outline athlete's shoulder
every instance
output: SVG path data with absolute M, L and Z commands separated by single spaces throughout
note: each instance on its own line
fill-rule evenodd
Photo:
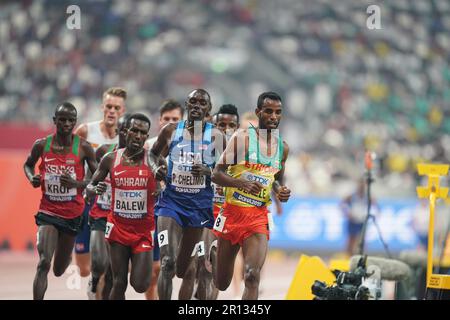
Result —
M 86 154 L 94 155 L 95 153 L 93 148 L 91 144 L 86 140 L 81 137 L 80 142 L 80 147 L 85 153 Z
M 47 143 L 48 139 L 48 136 L 47 136 L 45 137 L 44 137 L 36 139 L 32 147 L 32 149 L 40 151 L 43 151 L 44 148 Z
M 102 144 L 96 151 L 96 157 L 97 159 L 101 159 L 114 144 Z
M 87 137 L 88 131 L 88 127 L 86 123 L 83 123 L 78 126 L 74 132 L 74 134 L 79 135 L 81 138 L 86 139 Z

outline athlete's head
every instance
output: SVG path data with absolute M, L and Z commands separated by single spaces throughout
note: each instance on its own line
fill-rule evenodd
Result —
M 255 113 L 259 120 L 259 127 L 263 129 L 277 129 L 281 119 L 282 109 L 282 102 L 281 98 L 277 93 L 273 92 L 264 92 L 258 97 L 257 106 Z
M 103 120 L 106 126 L 116 126 L 119 118 L 125 111 L 125 101 L 127 96 L 127 92 L 123 89 L 118 87 L 112 87 L 108 89 L 103 93 L 102 108 L 103 114 L 104 116 Z
M 118 122 L 118 126 L 119 144 L 119 148 L 124 148 L 126 145 L 126 140 L 127 132 L 129 128 L 129 124 L 128 120 L 131 115 L 132 114 L 127 113 L 120 117 Z
M 203 89 L 195 89 L 189 94 L 187 99 L 185 102 L 186 108 L 188 115 L 188 121 L 203 121 L 210 111 L 211 109 L 211 101 L 209 93 Z
M 213 122 L 216 127 L 224 133 L 228 134 L 226 135 L 233 134 L 239 127 L 239 116 L 238 111 L 235 105 L 231 104 L 225 104 L 220 107 L 217 113 L 213 117 Z
M 61 135 L 70 135 L 75 127 L 77 120 L 77 111 L 74 105 L 68 102 L 63 102 L 56 107 L 55 112 L 53 119 L 54 124 L 56 125 L 57 133 Z
M 160 108 L 160 115 L 159 122 L 160 128 L 164 127 L 166 124 L 171 123 L 176 123 L 180 121 L 183 117 L 184 113 L 184 110 L 180 103 L 172 99 L 171 99 L 164 101 Z
M 129 116 L 127 123 L 128 129 L 126 139 L 126 147 L 131 150 L 138 150 L 143 148 L 145 142 L 148 138 L 151 125 L 150 119 L 143 114 L 139 113 L 134 113 Z

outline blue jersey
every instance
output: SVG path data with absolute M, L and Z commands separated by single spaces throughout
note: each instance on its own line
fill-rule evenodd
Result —
M 177 126 L 175 135 L 169 147 L 168 166 L 168 173 L 165 179 L 166 187 L 162 193 L 157 205 L 160 207 L 170 208 L 177 211 L 186 211 L 212 208 L 213 204 L 213 189 L 211 183 L 211 177 L 207 176 L 194 177 L 191 172 L 194 164 L 202 164 L 207 166 L 211 169 L 215 166 L 214 147 L 212 141 L 212 131 L 213 125 L 209 123 L 205 124 L 201 141 L 183 137 L 183 132 L 185 129 L 185 121 L 180 121 Z

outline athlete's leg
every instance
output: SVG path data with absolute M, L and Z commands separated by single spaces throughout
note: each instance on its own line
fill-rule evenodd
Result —
M 112 271 L 110 263 L 109 263 L 105 274 L 104 277 L 104 284 L 103 289 L 101 293 L 102 300 L 109 300 L 110 294 L 112 287 L 113 278 L 112 275 Z
M 158 299 L 157 288 L 157 284 L 160 271 L 160 263 L 159 259 L 153 261 L 151 280 L 151 281 L 150 285 L 148 289 L 145 293 L 145 296 L 147 300 L 156 300 Z
M 156 227 L 154 234 L 153 242 L 154 246 L 153 251 L 153 260 L 152 269 L 151 282 L 149 287 L 145 293 L 145 296 L 147 300 L 158 300 L 157 288 L 157 284 L 160 270 L 160 251 L 158 242 L 157 223 L 158 216 L 155 215 L 155 219 Z
M 159 238 L 159 243 L 168 243 L 160 246 L 160 258 L 161 268 L 158 280 L 158 294 L 160 300 L 170 300 L 172 295 L 172 280 L 175 275 L 176 254 L 178 249 L 178 244 L 181 237 L 182 229 L 175 220 L 169 217 L 159 216 L 158 219 L 158 226 L 157 226 Z M 167 235 L 168 239 L 161 239 L 161 237 Z
M 127 287 L 128 281 L 128 272 L 129 260 L 131 256 L 131 249 L 118 243 L 114 242 L 109 244 L 110 248 L 111 259 L 111 264 L 113 279 L 113 284 L 110 295 L 110 300 L 125 300 L 125 292 Z
M 74 246 L 75 240 L 75 236 L 63 232 L 59 232 L 58 237 L 57 246 L 56 246 L 54 259 L 53 268 L 54 275 L 57 277 L 63 275 L 69 265 L 70 265 L 72 257 L 72 253 Z
M 187 271 L 186 271 L 181 284 L 178 296 L 179 301 L 180 300 L 189 300 L 192 298 L 198 269 L 197 266 L 198 262 L 198 258 L 196 254 L 191 261 Z
M 224 291 L 227 289 L 230 284 L 233 275 L 234 267 L 234 263 L 235 259 L 240 247 L 238 243 L 234 245 L 228 240 L 219 237 L 218 241 L 217 250 L 217 259 L 216 268 L 213 267 L 213 278 L 216 286 L 219 290 Z
M 92 230 L 91 233 L 90 243 L 91 263 L 91 279 L 92 283 L 90 288 L 93 293 L 97 292 L 97 286 L 99 282 L 100 278 L 105 272 L 107 268 L 108 264 L 108 253 L 106 248 L 105 235 L 104 231 L 96 230 Z
M 243 260 L 242 249 L 240 249 L 238 253 L 235 261 L 233 277 L 232 281 L 233 283 L 233 295 L 237 297 L 237 296 L 241 296 L 242 285 L 244 276 L 244 265 Z
M 199 251 L 198 264 L 198 282 L 197 293 L 196 295 L 199 300 L 205 300 L 216 299 L 218 292 L 217 288 L 215 288 L 212 277 L 212 264 L 211 259 L 216 260 L 216 247 L 211 248 L 212 243 L 216 238 L 212 231 L 206 228 L 204 228 L 202 236 L 202 240 L 204 244 L 204 250 L 203 254 Z M 215 255 L 213 257 L 209 255 Z
M 244 300 L 254 300 L 258 299 L 258 293 L 260 278 L 260 272 L 266 258 L 268 243 L 266 234 L 254 234 L 243 241 L 243 246 L 242 246 L 244 262 L 244 279 L 245 287 L 244 292 L 242 298 Z
M 38 227 L 38 231 L 37 240 L 38 238 L 37 248 L 39 255 L 39 262 L 37 266 L 37 271 L 34 279 L 33 286 L 33 300 L 42 300 L 46 291 L 48 282 L 47 281 L 47 275 L 50 269 L 52 257 L 54 253 L 57 244 L 58 238 L 58 231 L 54 226 L 50 225 L 42 225 Z
M 153 251 L 146 251 L 144 252 L 135 253 L 131 255 L 131 264 L 130 283 L 137 293 L 144 293 L 148 288 L 150 284 L 151 280 L 151 274 L 153 258 Z
M 194 249 L 196 244 L 200 241 L 203 229 L 203 228 L 184 227 L 183 229 L 181 239 L 179 245 L 176 262 L 176 274 L 178 278 L 183 278 L 186 272 L 192 259 L 192 253 Z
M 90 263 L 90 255 L 89 251 L 90 241 L 90 228 L 88 224 L 88 220 L 90 208 L 90 206 L 86 205 L 83 212 L 82 228 L 80 233 L 76 236 L 75 245 L 75 262 L 79 268 L 81 278 L 82 277 L 88 277 L 91 271 L 90 268 L 91 261 Z

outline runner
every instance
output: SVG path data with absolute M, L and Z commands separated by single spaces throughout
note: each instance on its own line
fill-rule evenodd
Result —
M 171 299 L 172 293 L 172 280 L 175 274 L 180 278 L 184 278 L 193 256 L 196 252 L 195 248 L 201 237 L 203 227 L 211 228 L 213 224 L 213 211 L 212 204 L 213 192 L 211 184 L 211 169 L 214 165 L 214 136 L 223 136 L 218 130 L 213 128 L 212 124 L 206 122 L 205 118 L 211 109 L 211 101 L 208 92 L 203 89 L 196 89 L 189 94 L 185 103 L 188 114 L 187 121 L 181 121 L 176 124 L 169 124 L 163 128 L 151 150 L 151 166 L 163 168 L 165 157 L 169 155 L 168 171 L 165 180 L 166 187 L 163 191 L 155 209 L 158 220 L 158 239 L 161 256 L 161 270 L 158 281 L 158 293 L 160 299 Z M 180 299 L 187 299 L 182 289 L 179 294 Z M 165 170 L 158 170 L 161 175 Z
M 154 205 L 154 196 L 156 189 L 156 181 L 147 161 L 147 152 L 143 147 L 148 135 L 150 127 L 150 121 L 144 114 L 136 113 L 129 117 L 128 124 L 129 128 L 126 139 L 126 147 L 107 154 L 102 159 L 97 170 L 94 174 L 91 182 L 87 188 L 87 194 L 90 199 L 107 191 L 107 185 L 104 181 L 109 173 L 111 178 L 112 208 L 107 220 L 105 236 L 109 244 L 111 266 L 113 275 L 113 285 L 110 295 L 111 300 L 125 299 L 125 292 L 127 287 L 129 262 L 131 261 L 130 282 L 133 288 L 139 293 L 144 293 L 150 286 L 153 255 L 152 251 L 153 247 L 154 217 L 153 211 Z
M 282 104 L 280 96 L 273 92 L 265 92 L 258 97 L 257 106 L 255 112 L 259 120 L 258 128 L 252 127 L 246 130 L 240 130 L 232 137 L 214 170 L 213 182 L 225 187 L 225 202 L 214 224 L 215 234 L 219 237 L 217 252 L 217 267 L 214 273 L 214 278 L 217 288 L 222 291 L 227 290 L 232 278 L 234 261 L 241 246 L 243 251 L 245 271 L 244 277 L 245 287 L 242 299 L 257 299 L 261 269 L 266 257 L 269 234 L 268 208 L 272 187 L 281 202 L 286 202 L 290 196 L 290 190 L 282 184 L 284 165 L 288 155 L 288 146 L 280 137 L 277 129 L 281 120 Z
M 37 248 L 39 255 L 39 261 L 33 285 L 33 299 L 38 300 L 43 299 L 47 288 L 47 276 L 54 256 L 53 271 L 57 278 L 63 274 L 71 261 L 71 253 L 74 247 L 75 237 L 80 230 L 84 205 L 82 193 L 88 182 L 84 180 L 84 164 L 87 164 L 91 172 L 96 171 L 97 165 L 92 147 L 78 136 L 72 133 L 77 120 L 77 110 L 71 103 L 65 102 L 57 106 L 53 120 L 56 127 L 56 133 L 36 141 L 24 165 L 25 174 L 35 189 L 41 187 L 42 197 L 38 213 L 34 216 L 38 226 L 37 241 Z M 39 173 L 35 175 L 35 166 L 40 158 Z

